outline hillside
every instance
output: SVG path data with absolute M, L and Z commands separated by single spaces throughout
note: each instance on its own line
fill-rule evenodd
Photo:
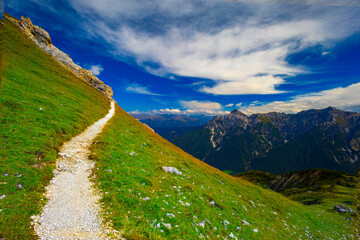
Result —
M 116 114 L 92 148 L 92 157 L 98 163 L 94 174 L 97 178 L 97 184 L 103 196 L 102 202 L 104 206 L 105 219 L 112 221 L 116 229 L 123 232 L 123 236 L 128 239 L 197 239 L 203 237 L 213 239 L 225 238 L 262 239 L 294 239 L 312 237 L 316 239 L 344 238 L 351 239 L 352 229 L 352 221 L 336 213 L 324 211 L 317 208 L 312 208 L 292 201 L 275 192 L 263 189 L 243 180 L 235 178 L 219 171 L 194 158 L 160 137 L 147 127 L 142 125 L 117 106 Z M 163 167 L 175 167 L 182 175 L 165 172 Z
M 357 175 L 347 173 L 338 171 L 322 169 L 311 169 L 302 171 L 280 174 L 276 175 L 269 173 L 258 171 L 251 171 L 238 174 L 235 175 L 265 188 L 269 188 L 282 194 L 290 199 L 301 203 L 305 205 L 315 205 L 327 211 L 334 211 L 335 206 L 346 206 L 349 210 L 347 214 L 355 214 L 350 210 L 356 210 L 355 195 L 356 197 L 356 187 L 359 180 Z
M 59 148 L 63 143 L 84 130 L 88 126 L 106 114 L 110 108 L 109 101 L 102 92 L 98 91 L 61 64 L 57 60 L 46 53 L 32 40 L 27 37 L 19 27 L 9 21 L 10 15 L 5 18 L 3 33 L 2 59 L 3 67 L 1 73 L 0 104 L 0 211 L 0 238 L 11 239 L 34 239 L 30 216 L 39 213 L 43 204 L 45 187 L 53 176 L 53 171 Z
M 164 139 L 116 106 L 115 116 L 111 119 L 101 135 L 92 143 L 92 158 L 96 163 L 92 178 L 102 197 L 102 213 L 105 220 L 112 223 L 115 229 L 128 239 L 197 239 L 201 238 L 220 239 L 353 239 L 354 233 L 353 221 L 339 214 L 305 206 L 290 200 L 275 192 L 261 188 L 247 181 L 230 176 L 189 155 Z M 47 200 L 43 194 L 52 177 L 59 148 L 63 143 L 83 131 L 88 126 L 106 115 L 110 107 L 109 99 L 104 92 L 73 71 L 36 44 L 14 23 L 5 20 L 4 31 L 4 65 L 1 73 L 2 79 L 0 94 L 0 159 L 0 237 L 7 239 L 36 239 L 32 225 L 31 216 L 38 215 Z
M 325 109 L 304 111 L 297 114 L 288 114 L 272 112 L 265 114 L 254 114 L 249 117 L 238 110 L 234 110 L 230 114 L 216 117 L 201 129 L 173 140 L 175 144 L 194 156 L 213 166 L 223 170 L 238 172 L 249 170 L 258 170 L 276 173 L 288 172 L 313 168 L 323 168 L 356 173 L 359 165 L 360 147 L 360 113 L 346 112 L 330 107 Z

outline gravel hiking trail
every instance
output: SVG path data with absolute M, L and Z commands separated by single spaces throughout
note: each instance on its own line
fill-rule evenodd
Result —
M 96 136 L 101 132 L 107 121 L 111 119 L 115 111 L 115 104 L 112 100 L 111 108 L 106 116 L 89 127 L 82 133 L 62 145 L 60 153 L 60 157 L 56 160 L 56 168 L 54 171 L 54 177 L 46 188 L 46 193 L 47 203 L 44 207 L 40 216 L 32 216 L 35 231 L 41 240 L 46 239 L 110 239 L 109 234 L 111 232 L 116 235 L 116 231 L 112 230 L 110 226 L 106 226 L 102 221 L 100 214 L 101 208 L 99 203 L 100 195 L 89 178 L 95 165 L 95 163 L 89 159 L 90 152 L 89 148 Z

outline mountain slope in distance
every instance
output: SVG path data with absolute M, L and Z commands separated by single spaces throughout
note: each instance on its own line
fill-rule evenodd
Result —
M 207 121 L 190 116 L 183 115 L 165 114 L 158 114 L 160 115 L 152 114 L 132 114 L 133 117 L 139 120 L 139 121 L 148 125 L 152 128 L 173 127 L 196 127 L 205 125 Z
M 178 138 L 172 141 L 178 146 L 194 156 L 219 169 L 239 172 L 253 169 L 277 173 L 301 170 L 312 168 L 325 168 L 356 173 L 359 165 L 360 143 L 360 113 L 346 112 L 330 107 L 325 109 L 304 111 L 297 114 L 288 114 L 272 112 L 265 114 L 254 114 L 249 117 L 237 110 L 233 110 L 230 114 L 216 117 L 210 121 L 201 129 Z
M 356 189 L 359 179 L 357 175 L 338 171 L 322 169 L 310 169 L 306 170 L 275 175 L 270 173 L 258 171 L 250 171 L 233 175 L 252 182 L 264 188 L 269 188 L 282 194 L 290 199 L 301 203 L 305 205 L 315 205 L 326 211 L 334 211 L 335 206 L 345 206 L 349 208 L 349 210 L 346 214 L 351 216 L 355 216 L 356 204 Z

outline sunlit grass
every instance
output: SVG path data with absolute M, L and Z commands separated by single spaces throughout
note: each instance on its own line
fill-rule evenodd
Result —
M 4 196 L 0 201 L 0 238 L 13 239 L 34 239 L 33 231 L 30 225 L 30 215 L 38 214 L 43 201 L 43 192 L 52 177 L 52 173 L 58 150 L 62 143 L 84 130 L 88 126 L 106 114 L 109 108 L 109 102 L 102 94 L 77 78 L 45 53 L 34 43 L 23 35 L 17 27 L 5 20 L 4 28 L 3 63 L 3 68 L 1 72 L 0 111 L 0 196 Z
M 204 237 L 212 239 L 221 239 L 234 237 L 248 239 L 305 239 L 311 236 L 315 239 L 352 239 L 351 221 L 338 214 L 308 207 L 290 200 L 275 192 L 258 187 L 246 181 L 230 176 L 199 161 L 163 139 L 131 117 L 118 107 L 116 114 L 92 148 L 92 157 L 98 162 L 95 173 L 97 177 L 96 181 L 103 197 L 104 214 L 105 220 L 111 220 L 117 230 L 122 231 L 124 236 L 128 239 L 196 239 Z M 177 168 L 183 174 L 166 173 L 161 167 L 168 166 Z

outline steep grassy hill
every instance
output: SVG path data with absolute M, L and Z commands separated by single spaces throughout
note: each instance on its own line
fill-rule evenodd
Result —
M 294 202 L 275 192 L 261 188 L 241 179 L 230 176 L 192 157 L 159 136 L 117 107 L 116 114 L 92 148 L 92 157 L 97 163 L 96 170 L 94 174 L 95 180 L 103 196 L 104 217 L 113 223 L 116 229 L 123 232 L 124 237 L 128 239 L 197 239 L 205 237 L 211 239 L 305 239 L 309 238 L 318 239 L 352 239 L 354 231 L 352 221 L 338 214 L 307 206 Z M 162 167 L 175 167 L 182 175 L 165 172 Z
M 258 171 L 253 171 L 237 174 L 235 176 L 248 180 L 264 188 L 269 188 L 282 194 L 292 200 L 308 205 L 313 205 L 327 211 L 334 211 L 334 206 L 342 204 L 347 206 L 356 211 L 355 195 L 356 197 L 356 184 L 358 183 L 359 179 L 357 175 L 347 173 L 338 171 L 322 169 L 309 169 L 301 171 L 275 175 L 270 173 Z M 350 215 L 354 216 L 354 213 L 349 212 Z
M 34 239 L 33 232 L 30 223 L 30 216 L 39 213 L 43 200 L 42 194 L 53 175 L 54 164 L 58 150 L 62 143 L 81 132 L 88 126 L 106 114 L 110 106 L 107 98 L 101 93 L 77 78 L 37 46 L 33 41 L 28 38 L 15 26 L 7 20 L 5 20 L 3 32 L 3 40 L 2 55 L 3 67 L 1 71 L 0 106 L 0 238 L 11 239 Z

